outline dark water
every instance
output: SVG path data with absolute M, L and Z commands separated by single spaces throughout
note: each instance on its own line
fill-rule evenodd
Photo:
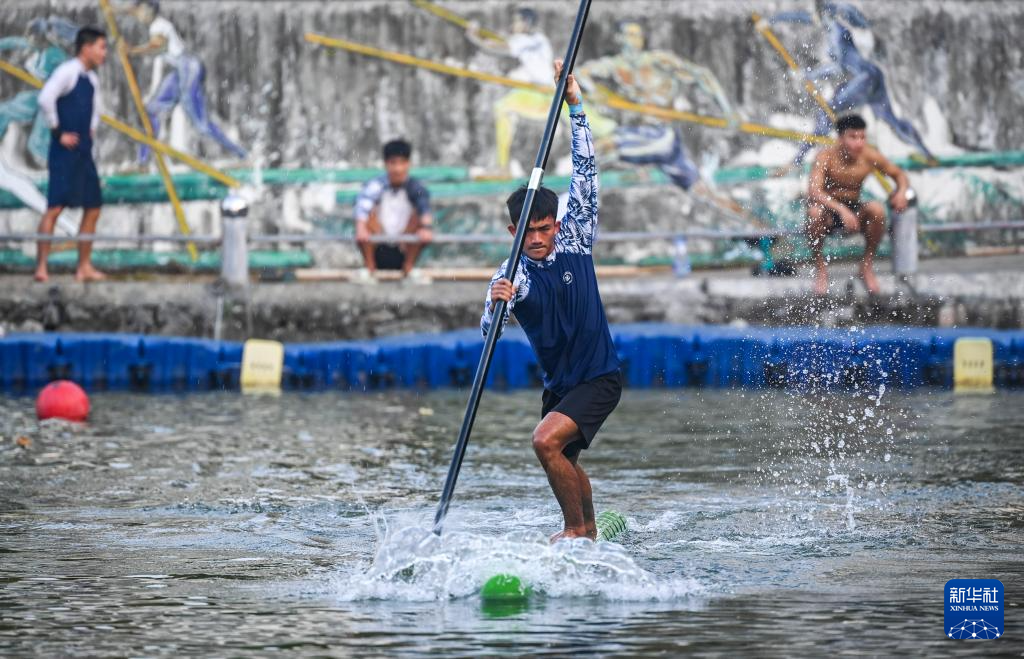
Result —
M 0 656 L 229 656 L 279 654 L 346 656 L 640 654 L 754 655 L 758 656 L 1020 654 L 1024 495 L 1024 396 L 1008 394 L 961 397 L 945 392 L 817 397 L 774 392 L 629 391 L 584 461 L 593 478 L 597 508 L 622 510 L 632 525 L 621 546 L 579 542 L 548 547 L 542 538 L 557 529 L 559 514 L 528 443 L 539 406 L 538 392 L 487 396 L 443 539 L 424 543 L 465 401 L 457 391 L 418 396 L 326 394 L 252 398 L 233 394 L 184 397 L 97 395 L 88 427 L 35 422 L 29 399 L 0 399 Z M 954 577 L 999 578 L 1007 591 L 1004 638 L 989 642 L 950 641 L 943 634 L 943 584 Z M 512 569 L 534 581 L 540 593 L 526 609 L 488 609 L 474 594 L 482 580 L 499 569 Z

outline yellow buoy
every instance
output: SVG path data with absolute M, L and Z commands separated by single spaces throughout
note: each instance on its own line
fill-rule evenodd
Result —
M 959 338 L 954 345 L 954 390 L 958 392 L 988 392 L 993 390 L 993 346 L 991 340 L 987 338 Z
M 264 391 L 276 391 L 280 389 L 283 369 L 284 349 L 282 342 L 268 340 L 250 339 L 245 342 L 243 350 L 240 382 L 243 392 Z

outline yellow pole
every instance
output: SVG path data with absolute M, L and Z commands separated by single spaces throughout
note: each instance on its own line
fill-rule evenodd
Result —
M 758 14 L 753 12 L 752 19 L 758 32 L 764 37 L 782 58 L 790 69 L 799 75 L 803 75 L 799 66 L 785 47 L 770 28 L 766 25 L 761 27 L 756 26 L 762 17 Z M 805 77 L 803 81 L 806 90 L 834 124 L 836 116 L 830 105 L 817 88 L 813 81 Z M 877 168 L 871 172 L 888 195 L 894 190 L 889 181 Z
M 472 79 L 504 86 L 550 93 L 552 89 L 546 86 L 448 65 L 417 57 L 373 47 L 342 39 L 307 32 L 305 39 L 312 43 L 345 50 L 381 59 L 457 77 Z M 726 129 L 730 127 L 729 120 L 663 107 L 636 103 L 611 93 L 601 102 L 609 107 L 669 120 L 700 124 L 711 128 Z M 825 144 L 835 143 L 832 138 L 742 121 L 737 127 L 742 132 L 796 141 Z
M 175 149 L 164 143 L 151 138 L 140 131 L 109 115 L 101 115 L 101 119 L 104 123 L 133 140 L 148 145 L 153 149 L 190 167 L 222 183 L 228 187 L 241 187 L 241 182 L 237 179 L 206 164 L 190 155 Z M 43 86 L 43 81 L 22 69 L 5 61 L 0 60 L 0 70 L 5 72 L 38 89 Z
M 109 30 L 111 40 L 117 43 L 117 52 L 126 77 L 131 95 L 146 135 L 152 139 L 154 134 L 128 54 L 127 48 L 124 41 L 120 39 L 115 16 L 108 0 L 98 0 L 104 13 Z M 188 236 L 192 233 L 187 222 L 181 202 L 162 153 L 154 152 L 153 156 L 162 179 L 176 218 L 179 229 L 183 235 Z M 188 242 L 187 249 L 193 262 L 198 261 L 198 252 L 194 243 Z
M 413 5 L 464 29 L 468 29 L 470 21 L 463 17 L 432 2 L 425 0 L 412 0 Z M 477 32 L 480 36 L 489 40 L 504 44 L 507 41 L 499 34 L 486 29 L 481 29 Z
M 44 85 L 42 81 L 26 71 L 5 61 L 0 60 L 0 69 L 36 88 L 40 88 Z
M 181 162 L 196 171 L 204 174 L 230 188 L 237 188 L 242 186 L 242 182 L 228 174 L 210 166 L 190 155 L 152 138 L 114 117 L 107 115 L 102 115 L 101 120 L 106 124 L 137 142 L 147 145 L 155 151 Z

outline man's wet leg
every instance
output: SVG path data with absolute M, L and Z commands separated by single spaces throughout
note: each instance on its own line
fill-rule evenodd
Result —
M 538 425 L 534 432 L 533 441 L 534 450 L 546 473 L 550 485 L 563 514 L 563 531 L 551 539 L 556 540 L 562 537 L 585 537 L 587 533 L 583 510 L 580 479 L 576 467 L 563 453 L 564 448 L 575 439 L 579 431 L 575 423 L 567 416 L 558 412 L 550 412 Z
M 589 478 L 579 463 L 579 457 L 580 453 L 578 450 L 570 459 L 576 471 L 580 486 L 580 494 L 584 524 L 586 531 L 586 536 L 593 540 L 596 540 L 597 532 L 595 511 L 592 498 L 592 490 Z

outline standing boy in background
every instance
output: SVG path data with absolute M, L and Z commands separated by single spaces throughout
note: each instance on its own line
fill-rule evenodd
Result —
M 38 97 L 38 104 L 51 130 L 51 140 L 48 157 L 49 181 L 47 208 L 41 219 L 38 233 L 52 235 L 57 218 L 65 207 L 80 207 L 84 209 L 80 234 L 94 234 L 102 203 L 99 179 L 93 156 L 93 142 L 100 115 L 99 79 L 95 71 L 107 58 L 107 42 L 105 33 L 95 28 L 85 27 L 78 31 L 75 41 L 75 56 L 57 68 L 46 82 Z M 106 277 L 91 264 L 92 242 L 79 242 L 79 259 L 75 277 L 77 281 L 98 281 Z M 41 240 L 37 247 L 36 281 L 43 282 L 48 280 L 47 262 L 51 244 Z

